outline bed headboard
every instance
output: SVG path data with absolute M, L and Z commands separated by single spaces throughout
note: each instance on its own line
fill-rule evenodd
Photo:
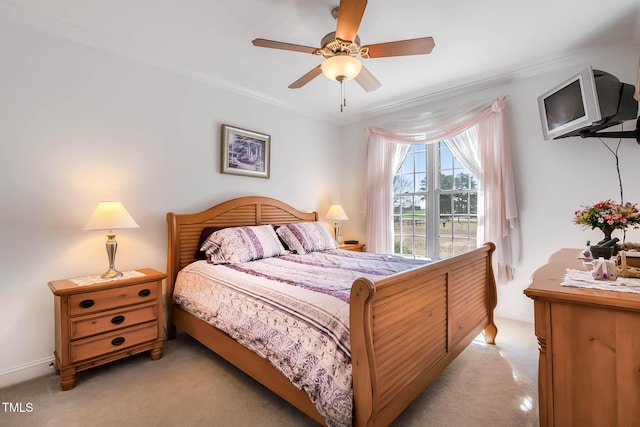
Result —
M 205 227 L 226 227 L 269 224 L 277 225 L 295 222 L 310 221 L 315 221 L 319 219 L 317 212 L 302 212 L 281 201 L 272 198 L 257 196 L 247 196 L 226 201 L 198 213 L 186 214 L 177 214 L 170 212 L 166 215 L 168 228 L 167 275 L 167 294 L 172 298 L 174 281 L 179 270 L 195 260 L 201 233 Z

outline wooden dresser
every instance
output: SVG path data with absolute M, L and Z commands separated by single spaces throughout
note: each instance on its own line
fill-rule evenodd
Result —
M 162 307 L 162 282 L 166 274 L 147 268 L 133 272 L 134 277 L 125 278 L 86 284 L 79 284 L 73 279 L 61 280 L 49 282 L 49 286 L 54 295 L 55 321 L 55 371 L 60 377 L 60 384 L 62 391 L 74 388 L 76 381 L 76 372 L 137 353 L 150 350 L 151 359 L 156 360 L 162 356 L 163 336 Z
M 560 285 L 567 268 L 587 269 L 577 257 L 580 249 L 562 249 L 551 256 L 548 263 L 533 273 L 531 286 L 523 292 L 534 301 L 535 331 L 539 344 L 539 406 L 541 426 L 640 426 L 640 294 L 595 290 Z

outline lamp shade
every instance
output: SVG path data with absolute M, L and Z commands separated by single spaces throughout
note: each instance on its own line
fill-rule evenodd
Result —
M 348 55 L 337 55 L 325 59 L 321 65 L 322 73 L 328 78 L 332 80 L 350 80 L 356 77 L 360 72 L 362 68 L 361 62 L 357 59 Z
M 349 219 L 347 215 L 341 205 L 331 205 L 329 209 L 325 215 L 325 219 L 328 219 L 338 221 L 343 220 L 347 220 Z
M 84 230 L 109 230 L 127 228 L 138 228 L 139 226 L 120 202 L 104 201 L 99 203 L 86 225 L 85 224 Z

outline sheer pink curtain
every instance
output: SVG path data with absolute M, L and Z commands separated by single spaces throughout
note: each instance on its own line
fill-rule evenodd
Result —
M 482 185 L 480 198 L 481 209 L 484 213 L 480 230 L 484 240 L 479 239 L 479 244 L 486 240 L 496 243 L 495 263 L 498 280 L 512 280 L 514 267 L 518 260 L 517 211 L 509 145 L 505 135 L 504 108 L 506 99 L 502 98 L 455 108 L 450 108 L 429 112 L 413 118 L 386 123 L 384 127 L 367 127 L 368 145 L 365 209 L 367 229 L 367 245 L 373 252 L 388 253 L 393 251 L 392 226 L 392 178 L 399 165 L 402 147 L 412 143 L 433 143 L 445 140 L 455 154 L 460 148 L 462 134 L 474 128 L 472 132 L 477 132 L 477 147 L 471 148 L 472 152 L 462 155 L 459 159 L 472 173 L 479 168 L 479 179 Z M 462 158 L 471 156 L 479 159 L 479 164 L 474 167 Z
M 365 210 L 367 241 L 368 250 L 377 253 L 391 253 L 393 246 L 393 238 L 390 226 L 393 220 L 392 201 L 392 182 L 394 173 L 398 166 L 394 160 L 397 156 L 397 144 L 393 141 L 379 135 L 372 134 L 368 131 L 367 164 L 365 175 Z

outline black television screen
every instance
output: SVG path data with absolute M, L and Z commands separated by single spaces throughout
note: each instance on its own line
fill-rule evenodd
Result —
M 562 136 L 573 131 L 590 125 L 600 120 L 601 116 L 593 71 L 590 67 L 540 96 L 538 100 L 544 138 L 548 140 Z
M 568 123 L 573 122 L 584 117 L 586 113 L 581 90 L 581 85 L 579 80 L 575 80 L 569 84 L 544 99 L 544 106 L 549 132 Z

